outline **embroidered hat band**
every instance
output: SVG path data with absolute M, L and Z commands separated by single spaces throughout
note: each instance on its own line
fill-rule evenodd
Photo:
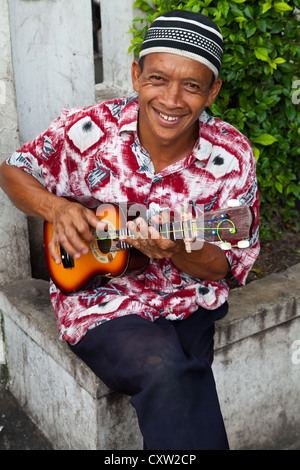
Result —
M 146 56 L 147 54 L 159 52 L 171 53 L 192 59 L 204 64 L 210 69 L 217 79 L 220 70 L 223 51 L 223 39 L 220 31 L 216 24 L 207 17 L 201 14 L 182 10 L 173 10 L 155 19 L 146 34 L 143 42 L 139 58 Z

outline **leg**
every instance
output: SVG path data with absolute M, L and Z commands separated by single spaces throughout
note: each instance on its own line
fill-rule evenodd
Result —
M 175 328 L 183 349 L 187 355 L 193 355 L 199 358 L 203 358 L 208 360 L 211 365 L 213 361 L 214 351 L 214 344 L 215 322 L 226 316 L 228 309 L 228 304 L 226 303 L 217 309 L 212 311 L 200 307 L 199 309 L 184 321 L 173 322 Z
M 180 322 L 170 322 L 162 318 L 153 323 L 143 319 L 135 314 L 110 321 L 90 331 L 72 350 L 82 358 L 91 368 L 111 389 L 131 396 L 131 402 L 135 407 L 145 443 L 148 449 L 194 449 L 227 449 L 228 445 L 219 406 L 209 360 L 187 352 L 189 339 L 185 330 L 191 328 L 180 328 L 180 333 L 175 332 Z M 211 324 L 208 333 L 209 339 L 205 339 L 206 344 L 212 344 Z M 184 350 L 181 346 L 179 338 L 185 343 Z M 213 323 L 213 315 L 210 315 L 210 323 Z M 196 349 L 201 356 L 199 344 Z M 203 331 L 200 336 L 208 336 Z M 211 353 L 206 352 L 211 361 Z M 201 323 L 199 314 L 197 321 Z
M 228 309 L 227 303 L 215 311 L 210 311 L 200 308 L 186 320 L 169 322 L 163 318 L 156 321 L 163 328 L 169 328 L 170 323 L 177 333 L 184 355 L 183 370 L 180 362 L 173 357 L 168 367 L 170 373 L 174 366 L 174 381 L 168 380 L 166 388 L 170 395 L 160 402 L 169 404 L 166 408 L 162 408 L 161 414 L 165 419 L 172 410 L 173 403 L 175 416 L 174 425 L 171 424 L 169 429 L 173 429 L 170 440 L 174 446 L 169 448 L 172 449 L 229 449 L 226 433 L 224 426 L 211 367 L 213 360 L 213 350 L 214 322 L 226 316 Z M 132 401 L 137 409 L 137 401 L 141 395 L 133 397 Z M 155 449 L 170 449 L 167 447 L 159 447 L 160 443 L 158 438 Z M 163 423 L 159 429 L 167 436 L 168 426 L 163 432 Z M 180 411 L 180 400 L 182 400 L 182 406 Z M 154 421 L 151 428 L 155 428 Z M 179 433 L 175 431 L 177 425 Z M 148 442 L 145 441 L 145 448 Z M 157 386 L 155 390 L 157 395 Z

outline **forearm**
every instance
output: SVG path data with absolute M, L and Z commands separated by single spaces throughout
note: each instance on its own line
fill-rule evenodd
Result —
M 51 255 L 56 262 L 60 263 L 61 259 L 58 253 L 58 245 L 62 245 L 71 257 L 78 258 L 83 254 L 86 254 L 88 249 L 84 241 L 92 241 L 94 238 L 91 227 L 97 228 L 100 222 L 94 211 L 91 210 L 78 203 L 72 202 L 64 198 L 52 194 L 40 183 L 31 175 L 16 167 L 8 165 L 5 162 L 0 168 L 0 185 L 15 205 L 21 210 L 29 215 L 43 219 L 53 224 L 52 237 L 49 247 Z
M 53 204 L 60 204 L 60 198 L 48 192 L 41 183 L 32 176 L 24 171 L 14 166 L 9 165 L 5 161 L 0 168 L 0 185 L 5 192 L 17 208 L 29 215 L 43 219 L 52 222 Z
M 183 243 L 182 245 L 182 249 L 174 253 L 171 258 L 172 261 L 179 270 L 184 272 L 189 275 L 204 280 L 217 281 L 223 279 L 227 275 L 230 270 L 229 264 L 224 252 L 218 246 L 205 242 L 200 250 L 192 250 L 191 253 L 187 253 Z

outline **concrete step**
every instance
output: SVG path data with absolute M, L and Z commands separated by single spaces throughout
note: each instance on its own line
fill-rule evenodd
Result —
M 292 360 L 295 341 L 300 339 L 300 264 L 282 273 L 273 275 L 232 291 L 230 299 L 230 313 L 217 325 L 215 339 L 215 360 L 213 366 L 221 405 L 230 443 L 231 449 L 287 449 L 299 442 L 300 388 L 300 364 Z M 25 412 L 44 434 L 55 449 L 90 449 L 121 450 L 142 449 L 142 441 L 134 411 L 127 397 L 111 392 L 58 338 L 55 318 L 49 300 L 47 281 L 28 279 L 0 288 L 0 305 L 6 352 L 6 361 L 9 373 L 9 388 Z

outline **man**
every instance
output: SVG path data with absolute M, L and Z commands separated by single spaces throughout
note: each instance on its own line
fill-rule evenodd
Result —
M 229 282 L 245 283 L 247 275 L 259 252 L 258 233 L 258 201 L 254 157 L 249 141 L 229 124 L 210 117 L 203 109 L 213 103 L 221 87 L 219 75 L 222 53 L 222 37 L 216 25 L 203 15 L 181 11 L 172 11 L 154 21 L 144 40 L 139 63 L 134 61 L 132 68 L 133 87 L 138 96 L 63 112 L 48 130 L 13 154 L 1 167 L 1 185 L 18 208 L 53 224 L 53 235 L 48 249 L 58 266 L 61 262 L 59 245 L 76 261 L 87 254 L 87 243 L 95 239 L 91 229 L 99 227 L 99 219 L 91 209 L 101 202 L 134 202 L 147 208 L 147 222 L 141 217 L 127 223 L 131 236 L 123 233 L 122 240 L 146 255 L 149 261 L 145 269 L 110 280 L 102 287 L 97 278 L 86 288 L 67 296 L 51 281 L 50 294 L 57 319 L 59 335 L 112 390 L 130 395 L 144 440 L 144 449 L 225 449 L 229 448 L 212 372 L 214 322 L 226 315 Z M 254 233 L 249 248 L 223 251 L 219 245 L 190 239 L 190 252 L 182 240 L 174 241 L 161 235 L 148 221 L 160 222 L 169 210 L 176 212 L 178 207 L 192 207 L 197 217 L 202 206 L 206 211 L 227 207 L 228 199 L 238 199 L 241 205 L 252 205 L 255 214 Z M 78 203 L 72 202 L 62 196 L 74 197 Z

